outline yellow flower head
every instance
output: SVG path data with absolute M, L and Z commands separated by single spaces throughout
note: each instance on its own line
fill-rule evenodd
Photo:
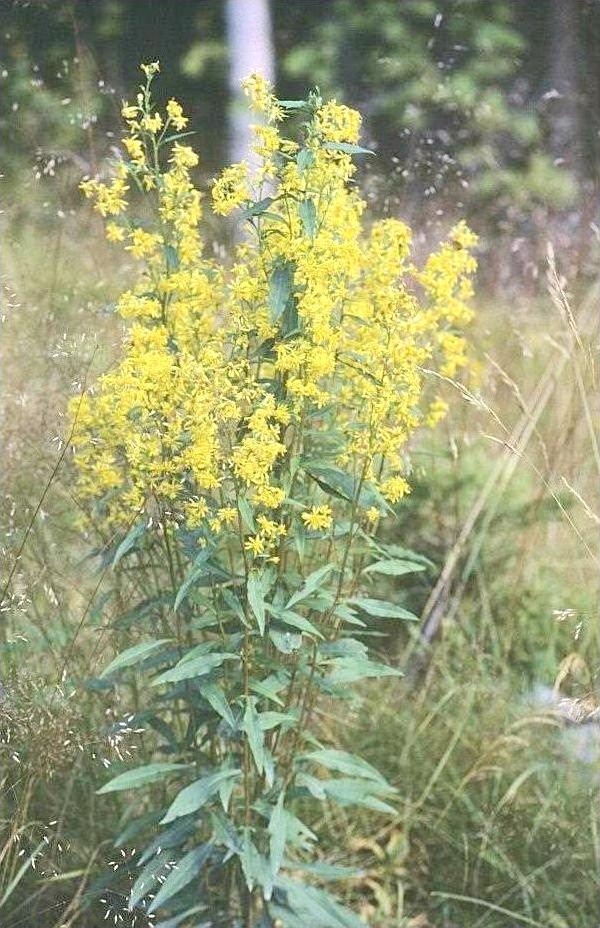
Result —
M 243 204 L 251 199 L 249 184 L 248 169 L 246 162 L 241 162 L 224 169 L 214 183 L 212 190 L 213 209 L 216 214 L 226 216 Z
M 267 122 L 275 122 L 283 119 L 284 113 L 282 108 L 274 95 L 271 83 L 258 73 L 254 73 L 242 82 L 242 86 L 251 106 L 252 110 L 263 115 Z
M 301 515 L 302 520 L 307 528 L 314 530 L 328 530 L 331 526 L 333 517 L 332 508 L 328 505 L 312 506 L 311 509 L 304 511 Z
M 130 122 L 135 121 L 138 117 L 140 110 L 139 106 L 124 103 L 121 110 L 121 114 L 126 121 Z
M 154 134 L 158 133 L 162 127 L 163 123 L 162 118 L 158 112 L 156 112 L 152 115 L 148 114 L 143 117 L 141 122 L 142 128 L 151 133 Z
M 147 78 L 151 78 L 160 71 L 160 66 L 159 61 L 148 63 L 144 63 L 140 65 L 141 70 L 143 71 Z
M 125 229 L 113 222 L 111 222 L 106 224 L 106 236 L 109 241 L 115 243 L 123 241 L 125 237 Z
M 180 103 L 174 99 L 170 99 L 167 104 L 166 108 L 168 117 L 176 130 L 181 131 L 185 129 L 188 123 L 188 119 L 184 114 Z
M 181 145 L 176 141 L 173 146 L 172 154 L 170 160 L 171 163 L 180 168 L 186 168 L 195 167 L 198 163 L 199 159 L 198 156 L 191 147 Z
M 359 112 L 333 100 L 320 107 L 317 114 L 317 126 L 321 133 L 324 140 L 328 142 L 340 142 L 354 144 L 358 142 L 360 136 L 361 118 Z
M 137 135 L 123 138 L 122 142 L 132 162 L 137 165 L 141 166 L 145 165 L 146 161 L 145 152 L 142 140 Z

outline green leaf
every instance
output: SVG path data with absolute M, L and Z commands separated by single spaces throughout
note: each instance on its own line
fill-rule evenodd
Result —
M 243 497 L 239 497 L 237 504 L 238 508 L 243 524 L 247 531 L 254 533 L 256 533 L 257 529 L 256 524 L 254 520 L 252 508 L 248 500 Z
M 322 146 L 324 149 L 341 152 L 347 154 L 365 154 L 374 155 L 375 153 L 371 150 L 362 147 L 357 145 L 343 142 L 324 142 Z
M 256 708 L 256 697 L 251 696 L 247 699 L 243 722 L 243 729 L 248 739 L 249 747 L 259 774 L 262 774 L 265 766 L 264 733 L 260 725 L 259 718 Z
M 217 684 L 210 681 L 207 681 L 200 684 L 198 688 L 201 695 L 211 706 L 232 728 L 236 727 L 235 718 L 227 701 L 221 689 Z
M 245 828 L 240 856 L 240 861 L 247 887 L 251 893 L 256 884 L 263 886 L 264 890 L 264 897 L 267 901 L 271 898 L 272 890 L 272 879 L 269 865 L 265 858 L 261 855 L 252 841 L 249 827 Z
M 283 312 L 292 294 L 294 270 L 293 266 L 289 262 L 276 267 L 273 271 L 269 283 L 269 303 L 272 322 L 277 321 Z
M 388 814 L 394 815 L 396 811 L 393 807 L 379 799 L 374 793 L 384 791 L 371 782 L 347 778 L 340 778 L 322 781 L 324 786 L 327 797 L 342 806 L 357 805 Z M 394 792 L 391 786 L 387 792 Z
M 341 806 L 356 805 L 391 814 L 395 813 L 395 809 L 377 797 L 377 793 L 390 794 L 396 791 L 391 787 L 385 787 L 380 784 L 362 779 L 342 778 L 322 780 L 303 772 L 299 772 L 296 777 L 296 785 L 307 789 L 313 797 L 321 801 L 327 798 Z
M 266 197 L 259 201 L 253 203 L 240 213 L 240 218 L 243 219 L 259 216 L 266 212 L 273 202 L 273 197 Z
M 309 574 L 300 590 L 293 594 L 287 603 L 285 609 L 289 610 L 292 606 L 308 597 L 322 586 L 331 572 L 337 568 L 331 564 L 327 564 Z
M 233 653 L 221 652 L 214 653 L 200 654 L 198 657 L 191 659 L 184 658 L 174 667 L 158 676 L 152 681 L 151 686 L 156 686 L 168 683 L 175 683 L 183 680 L 205 675 L 209 673 L 214 669 L 220 666 L 227 660 L 232 660 L 239 659 L 239 655 Z
M 222 780 L 219 789 L 219 798 L 224 812 L 227 813 L 228 808 L 235 785 L 233 778 Z M 230 762 L 225 765 L 231 769 L 233 765 L 230 758 Z
M 198 578 L 207 573 L 207 562 L 211 555 L 210 550 L 204 549 L 199 554 L 196 559 L 192 569 L 178 590 L 173 607 L 173 611 L 176 612 L 183 601 L 187 596 L 192 586 Z
M 375 546 L 383 553 L 392 558 L 398 558 L 404 560 L 414 561 L 435 569 L 435 565 L 428 557 L 396 544 L 384 544 L 378 541 Z
M 302 638 L 301 634 L 291 632 L 287 630 L 283 631 L 273 628 L 269 629 L 269 637 L 276 649 L 283 654 L 290 654 L 300 649 L 302 642 Z
M 296 161 L 299 171 L 303 172 L 314 165 L 315 161 L 315 156 L 313 151 L 309 149 L 303 148 L 298 153 L 296 157 Z
M 177 894 L 195 878 L 211 855 L 213 849 L 211 844 L 206 843 L 191 850 L 176 864 L 162 884 L 161 889 L 156 895 L 148 909 L 149 915 L 166 903 L 168 899 Z
M 389 676 L 403 676 L 401 671 L 384 664 L 354 657 L 342 657 L 331 662 L 334 668 L 332 672 L 326 679 L 332 685 L 346 684 L 367 678 L 377 678 Z
M 276 620 L 291 627 L 323 640 L 323 636 L 318 630 L 309 620 L 295 612 L 285 609 L 279 609 L 267 603 L 267 609 Z
M 238 777 L 241 771 L 237 769 L 224 769 L 200 778 L 180 791 L 162 820 L 161 824 L 169 823 L 179 817 L 189 814 L 198 810 L 217 793 L 222 782 L 231 777 Z
M 168 871 L 169 859 L 169 854 L 166 850 L 162 850 L 156 856 L 151 859 L 138 876 L 131 890 L 128 905 L 130 911 L 133 911 L 142 899 L 152 890 L 159 879 Z
M 342 866 L 331 864 L 324 861 L 307 862 L 301 861 L 292 861 L 284 860 L 284 866 L 288 869 L 295 870 L 301 870 L 308 873 L 313 874 L 321 880 L 346 880 L 363 876 L 365 871 L 359 868 Z
M 365 923 L 349 910 L 339 904 L 330 894 L 319 888 L 295 881 L 286 876 L 280 875 L 275 882 L 275 886 L 285 894 L 286 905 L 270 905 L 270 913 L 273 918 L 279 918 L 286 927 L 301 928 L 365 928 Z M 295 921 L 287 920 L 291 912 Z
M 272 677 L 262 681 L 251 680 L 250 684 L 250 689 L 267 699 L 271 700 L 280 706 L 285 706 L 283 701 L 277 694 L 282 687 L 279 683 L 274 685 L 274 681 Z
M 155 829 L 159 822 L 161 815 L 160 811 L 151 811 L 129 821 L 115 839 L 113 847 L 122 847 L 127 844 L 131 844 L 132 839 L 136 839 L 141 833 L 146 831 L 150 828 Z
M 310 199 L 304 199 L 298 205 L 298 213 L 302 223 L 305 234 L 310 238 L 314 238 L 317 222 L 317 216 L 315 203 Z
M 161 648 L 166 643 L 171 639 L 159 639 L 157 640 L 147 641 L 131 647 L 120 653 L 100 674 L 100 678 L 106 677 L 113 673 L 126 667 L 132 666 L 145 660 L 148 656 Z
M 197 823 L 194 816 L 190 816 L 176 821 L 166 829 L 158 832 L 154 838 L 144 850 L 139 859 L 138 866 L 142 866 L 162 849 L 179 847 L 185 843 L 194 833 L 197 829 Z M 159 813 L 156 825 L 160 817 Z
M 403 561 L 398 559 L 379 560 L 364 568 L 363 573 L 367 574 L 374 573 L 392 576 L 400 576 L 411 573 L 420 572 L 426 569 L 425 565 L 412 561 Z
M 117 776 L 95 792 L 99 794 L 125 790 L 136 789 L 159 780 L 163 779 L 171 774 L 189 768 L 189 764 L 177 763 L 153 763 L 129 770 Z
M 245 627 L 251 627 L 245 615 L 243 607 L 239 599 L 231 590 L 225 588 L 221 590 L 224 601 L 231 610 L 235 616 Z
M 403 608 L 393 603 L 377 599 L 360 597 L 356 597 L 346 601 L 351 605 L 355 605 L 364 612 L 374 617 L 387 618 L 395 618 L 410 621 L 418 621 L 418 616 Z
M 265 593 L 263 575 L 255 571 L 249 575 L 247 586 L 247 596 L 250 607 L 257 621 L 261 635 L 264 634 L 266 621 L 265 614 L 265 604 L 264 597 Z
M 112 564 L 113 571 L 123 557 L 135 548 L 137 542 L 145 532 L 147 527 L 145 521 L 132 527 L 117 548 Z
M 354 476 L 332 466 L 308 463 L 303 466 L 307 474 L 326 492 L 336 497 L 352 502 L 356 499 L 359 505 L 368 508 L 373 506 L 390 512 L 390 507 L 378 490 L 367 481 L 363 481 L 358 492 L 358 482 Z
M 365 623 L 357 617 L 355 613 L 342 602 L 335 607 L 334 613 L 345 622 L 348 624 L 361 627 L 366 627 Z
M 161 145 L 165 145 L 174 141 L 187 137 L 192 136 L 197 134 L 197 130 L 188 130 L 169 135 L 162 140 Z
M 168 244 L 163 246 L 163 252 L 167 266 L 169 271 L 175 271 L 179 268 L 180 264 L 179 254 L 173 245 Z
M 362 777 L 385 786 L 389 785 L 379 771 L 363 759 L 352 754 L 341 750 L 325 748 L 307 753 L 299 756 L 298 761 L 308 760 L 323 766 L 329 769 L 355 777 Z
M 279 796 L 276 804 L 273 808 L 269 821 L 268 827 L 269 841 L 271 874 L 275 877 L 279 871 L 282 863 L 285 850 L 287 836 L 284 803 L 285 793 L 282 791 Z
M 293 727 L 298 721 L 299 715 L 297 710 L 291 710 L 287 712 L 266 711 L 259 714 L 259 724 L 264 732 L 280 725 L 283 729 Z
M 285 109 L 295 110 L 298 109 L 306 109 L 310 108 L 309 102 L 305 100 L 279 100 L 279 105 Z

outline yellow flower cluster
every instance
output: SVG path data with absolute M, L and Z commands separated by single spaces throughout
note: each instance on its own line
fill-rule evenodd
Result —
M 311 478 L 310 461 L 321 459 L 323 444 L 336 435 L 326 465 L 347 475 L 351 486 L 372 488 L 363 505 L 360 493 L 346 505 L 359 505 L 367 522 L 376 523 L 388 503 L 396 503 L 410 490 L 404 474 L 407 442 L 422 421 L 433 426 L 445 413 L 443 400 L 423 403 L 425 367 L 435 367 L 449 377 L 467 362 L 462 330 L 469 320 L 474 236 L 462 222 L 420 269 L 411 262 L 411 230 L 398 219 L 383 219 L 364 228 L 365 206 L 353 182 L 355 167 L 350 150 L 359 141 L 360 115 L 346 106 L 311 95 L 304 105 L 305 129 L 299 142 L 280 133 L 284 110 L 266 81 L 255 75 L 244 84 L 252 105 L 265 122 L 254 129 L 262 167 L 252 174 L 244 162 L 227 167 L 212 185 L 212 207 L 221 216 L 244 206 L 248 235 L 240 244 L 230 271 L 203 256 L 198 230 L 202 200 L 189 175 L 198 158 L 191 148 L 167 139 L 168 126 L 182 130 L 188 122 L 178 102 L 170 99 L 163 117 L 154 110 L 149 87 L 157 66 L 150 64 L 136 104 L 122 109 L 130 133 L 123 145 L 127 155 L 108 184 L 87 180 L 82 187 L 103 216 L 118 217 L 128 208 L 124 197 L 133 179 L 144 190 L 152 190 L 157 203 L 155 225 L 113 218 L 106 226 L 110 241 L 121 242 L 144 263 L 139 281 L 119 299 L 117 310 L 131 324 L 123 358 L 82 403 L 74 431 L 81 494 L 99 507 L 110 524 L 130 522 L 133 513 L 149 508 L 207 534 L 242 531 L 241 548 L 246 558 L 276 560 L 291 531 L 328 531 L 336 517 L 324 481 Z M 380 504 L 373 506 L 372 492 L 380 495 Z
M 302 513 L 302 520 L 308 529 L 317 530 L 326 530 L 330 528 L 333 520 L 333 515 L 331 507 L 326 504 L 312 506 L 311 509 Z
M 240 162 L 225 169 L 214 183 L 212 191 L 213 207 L 215 213 L 225 216 L 230 214 L 238 207 L 250 200 L 250 191 L 248 165 L 244 162 Z

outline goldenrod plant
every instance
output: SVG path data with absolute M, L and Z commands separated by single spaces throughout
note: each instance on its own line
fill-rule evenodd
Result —
M 251 76 L 244 87 L 258 118 L 252 159 L 226 168 L 212 186 L 212 211 L 219 216 L 235 216 L 246 233 L 228 261 L 204 254 L 199 229 L 204 199 L 190 178 L 199 156 L 186 144 L 187 120 L 176 100 L 158 113 L 150 95 L 158 63 L 143 65 L 145 78 L 135 102 L 122 107 L 128 131 L 111 181 L 85 180 L 82 188 L 107 220 L 107 236 L 140 260 L 140 277 L 118 301 L 117 311 L 129 324 L 122 360 L 73 406 L 79 500 L 113 541 L 110 557 L 115 569 L 139 576 L 139 598 L 125 618 L 140 638 L 107 665 L 102 678 L 117 686 L 135 682 L 136 704 L 160 735 L 153 762 L 120 772 L 100 792 L 133 791 L 125 840 L 136 846 L 130 909 L 167 916 L 167 925 L 359 927 L 363 923 L 322 888 L 323 881 L 350 875 L 317 854 L 317 803 L 367 807 L 384 817 L 394 813 L 394 789 L 372 765 L 331 743 L 318 721 L 321 706 L 359 698 L 352 686 L 362 680 L 397 675 L 397 669 L 369 654 L 373 622 L 414 620 L 412 613 L 381 596 L 380 583 L 423 567 L 407 550 L 378 540 L 378 529 L 409 490 L 408 443 L 420 426 L 433 426 L 444 413 L 444 402 L 425 390 L 425 368 L 451 378 L 468 363 L 463 328 L 469 322 L 474 236 L 462 222 L 419 268 L 411 260 L 411 229 L 393 217 L 369 223 L 355 179 L 361 120 L 358 112 L 311 92 L 305 100 L 279 101 L 263 78 Z

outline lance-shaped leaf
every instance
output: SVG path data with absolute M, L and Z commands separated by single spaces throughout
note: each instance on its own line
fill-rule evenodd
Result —
M 385 664 L 355 657 L 343 657 L 331 661 L 332 671 L 326 679 L 329 684 L 336 686 L 357 681 L 361 679 L 394 676 L 403 676 L 402 672 Z
M 166 824 L 180 817 L 196 811 L 200 808 L 217 793 L 222 782 L 231 777 L 237 777 L 241 774 L 239 769 L 222 769 L 200 778 L 183 789 L 177 796 L 169 808 L 160 824 Z
M 316 876 L 320 880 L 346 880 L 364 876 L 365 871 L 359 868 L 342 866 L 328 863 L 324 861 L 307 862 L 303 861 L 291 861 L 285 860 L 284 865 L 287 869 L 300 870 Z
M 194 816 L 190 816 L 176 820 L 174 823 L 164 830 L 159 830 L 157 834 L 144 850 L 141 855 L 138 862 L 138 866 L 142 866 L 162 849 L 168 849 L 182 846 L 194 833 L 197 829 L 197 823 Z
M 310 199 L 304 199 L 298 205 L 298 212 L 305 234 L 310 238 L 314 238 L 317 225 L 317 213 L 314 201 Z
M 383 600 L 361 597 L 357 597 L 347 600 L 349 604 L 357 607 L 366 613 L 374 617 L 389 618 L 395 618 L 410 621 L 418 621 L 418 617 L 409 611 L 393 603 Z
M 256 572 L 252 572 L 249 577 L 247 585 L 247 592 L 248 602 L 253 613 L 257 621 L 261 635 L 264 634 L 266 621 L 265 612 L 265 602 L 264 598 L 265 592 L 265 584 L 263 576 Z
M 303 172 L 314 165 L 316 159 L 314 153 L 311 149 L 301 148 L 296 157 L 296 161 L 299 171 Z
M 309 620 L 295 612 L 287 609 L 279 609 L 267 603 L 267 610 L 277 621 L 318 638 L 322 639 L 323 635 L 319 631 Z
M 177 592 L 173 607 L 175 613 L 181 604 L 185 599 L 196 581 L 208 571 L 207 563 L 211 555 L 210 549 L 204 549 L 199 553 L 191 570 Z
M 272 879 L 269 863 L 258 851 L 252 840 L 249 828 L 244 828 L 241 853 L 239 857 L 246 884 L 250 892 L 258 885 L 262 886 L 264 898 L 270 900 L 272 892 Z
M 250 689 L 267 699 L 271 700 L 280 706 L 284 707 L 284 701 L 278 695 L 279 691 L 283 688 L 283 684 L 274 677 L 270 677 L 262 681 L 255 680 L 250 682 Z
M 292 295 L 294 268 L 290 263 L 284 263 L 274 268 L 269 283 L 269 304 L 272 322 L 276 322 L 284 311 L 288 302 Z
M 235 718 L 222 690 L 217 684 L 211 681 L 207 681 L 200 684 L 198 688 L 202 696 L 211 706 L 233 729 L 236 725 Z
M 384 544 L 378 541 L 373 543 L 376 548 L 389 557 L 413 561 L 424 565 L 431 568 L 435 568 L 435 564 L 430 559 L 423 555 L 412 550 L 396 544 Z
M 342 806 L 357 805 L 393 815 L 395 809 L 377 797 L 381 794 L 386 796 L 396 792 L 391 786 L 367 780 L 349 778 L 325 779 L 319 779 L 304 772 L 299 772 L 296 777 L 296 786 L 304 787 L 317 799 L 321 801 L 327 798 Z
M 285 850 L 287 834 L 284 801 L 285 795 L 283 791 L 279 795 L 276 805 L 273 808 L 268 825 L 270 856 L 271 873 L 275 877 L 279 871 L 282 863 Z
M 117 548 L 115 555 L 112 562 L 112 568 L 114 569 L 123 557 L 136 548 L 138 540 L 142 537 L 146 530 L 146 522 L 136 524 L 132 527 Z
M 148 909 L 150 915 L 165 904 L 170 898 L 178 893 L 193 880 L 197 877 L 202 868 L 211 855 L 213 848 L 210 842 L 199 846 L 188 852 L 172 869 L 159 890 Z
M 168 683 L 174 683 L 208 674 L 214 669 L 220 666 L 227 660 L 239 659 L 239 655 L 226 652 L 201 654 L 192 659 L 183 659 L 174 667 L 155 678 L 151 685 L 156 686 Z
M 343 142 L 324 142 L 322 146 L 325 150 L 330 150 L 352 155 L 355 154 L 365 154 L 374 155 L 373 151 L 354 144 Z
M 299 719 L 299 710 L 295 708 L 286 712 L 268 711 L 259 713 L 259 721 L 261 728 L 265 731 L 270 730 L 276 727 L 280 726 L 285 729 L 295 726 Z
M 383 791 L 376 784 L 364 780 L 347 778 L 330 779 L 325 782 L 325 790 L 327 797 L 342 806 L 357 805 L 387 814 L 394 815 L 397 811 L 391 806 L 377 797 L 375 793 Z M 393 792 L 391 786 L 389 791 Z
M 263 215 L 266 212 L 273 202 L 273 197 L 267 197 L 253 203 L 246 209 L 240 212 L 240 219 L 250 218 Z
M 375 782 L 385 787 L 390 786 L 380 772 L 366 761 L 361 758 L 343 750 L 325 748 L 303 754 L 298 757 L 298 761 L 310 761 L 335 771 L 354 777 L 362 777 Z
M 295 604 L 302 601 L 321 588 L 332 571 L 336 569 L 333 564 L 327 564 L 314 571 L 307 577 L 302 586 L 288 601 L 285 608 L 287 612 Z
M 130 911 L 133 911 L 136 907 L 147 894 L 153 890 L 157 882 L 169 872 L 170 858 L 169 852 L 166 849 L 161 851 L 148 862 L 137 878 L 131 890 L 128 905 Z
M 270 906 L 270 913 L 273 918 L 280 918 L 283 924 L 295 928 L 345 928 L 365 928 L 365 923 L 349 910 L 342 906 L 326 891 L 306 884 L 297 882 L 286 876 L 280 875 L 275 881 L 275 887 L 283 893 L 285 903 Z
M 411 573 L 420 572 L 426 569 L 425 565 L 412 561 L 405 561 L 397 559 L 378 560 L 364 568 L 363 573 L 368 574 L 376 573 L 391 576 L 400 576 Z
M 293 633 L 288 630 L 283 631 L 277 629 L 271 628 L 269 632 L 269 636 L 276 649 L 281 653 L 286 654 L 290 654 L 300 649 L 302 642 L 302 636 L 297 633 Z
M 265 765 L 264 733 L 260 723 L 258 714 L 256 710 L 256 697 L 251 696 L 247 699 L 243 722 L 243 729 L 248 739 L 249 746 L 258 771 L 262 775 Z
M 159 639 L 157 640 L 147 641 L 131 647 L 120 653 L 100 674 L 100 678 L 104 678 L 117 671 L 140 663 L 157 651 L 171 639 Z
M 327 493 L 350 502 L 356 499 L 359 504 L 365 508 L 374 507 L 390 512 L 391 508 L 379 491 L 369 482 L 364 479 L 361 483 L 352 475 L 330 465 L 321 465 L 316 463 L 308 462 L 304 466 L 305 470 L 314 481 Z
M 96 792 L 102 794 L 118 791 L 136 789 L 165 778 L 171 774 L 189 768 L 189 764 L 177 763 L 168 763 L 152 763 L 129 770 L 112 779 Z

